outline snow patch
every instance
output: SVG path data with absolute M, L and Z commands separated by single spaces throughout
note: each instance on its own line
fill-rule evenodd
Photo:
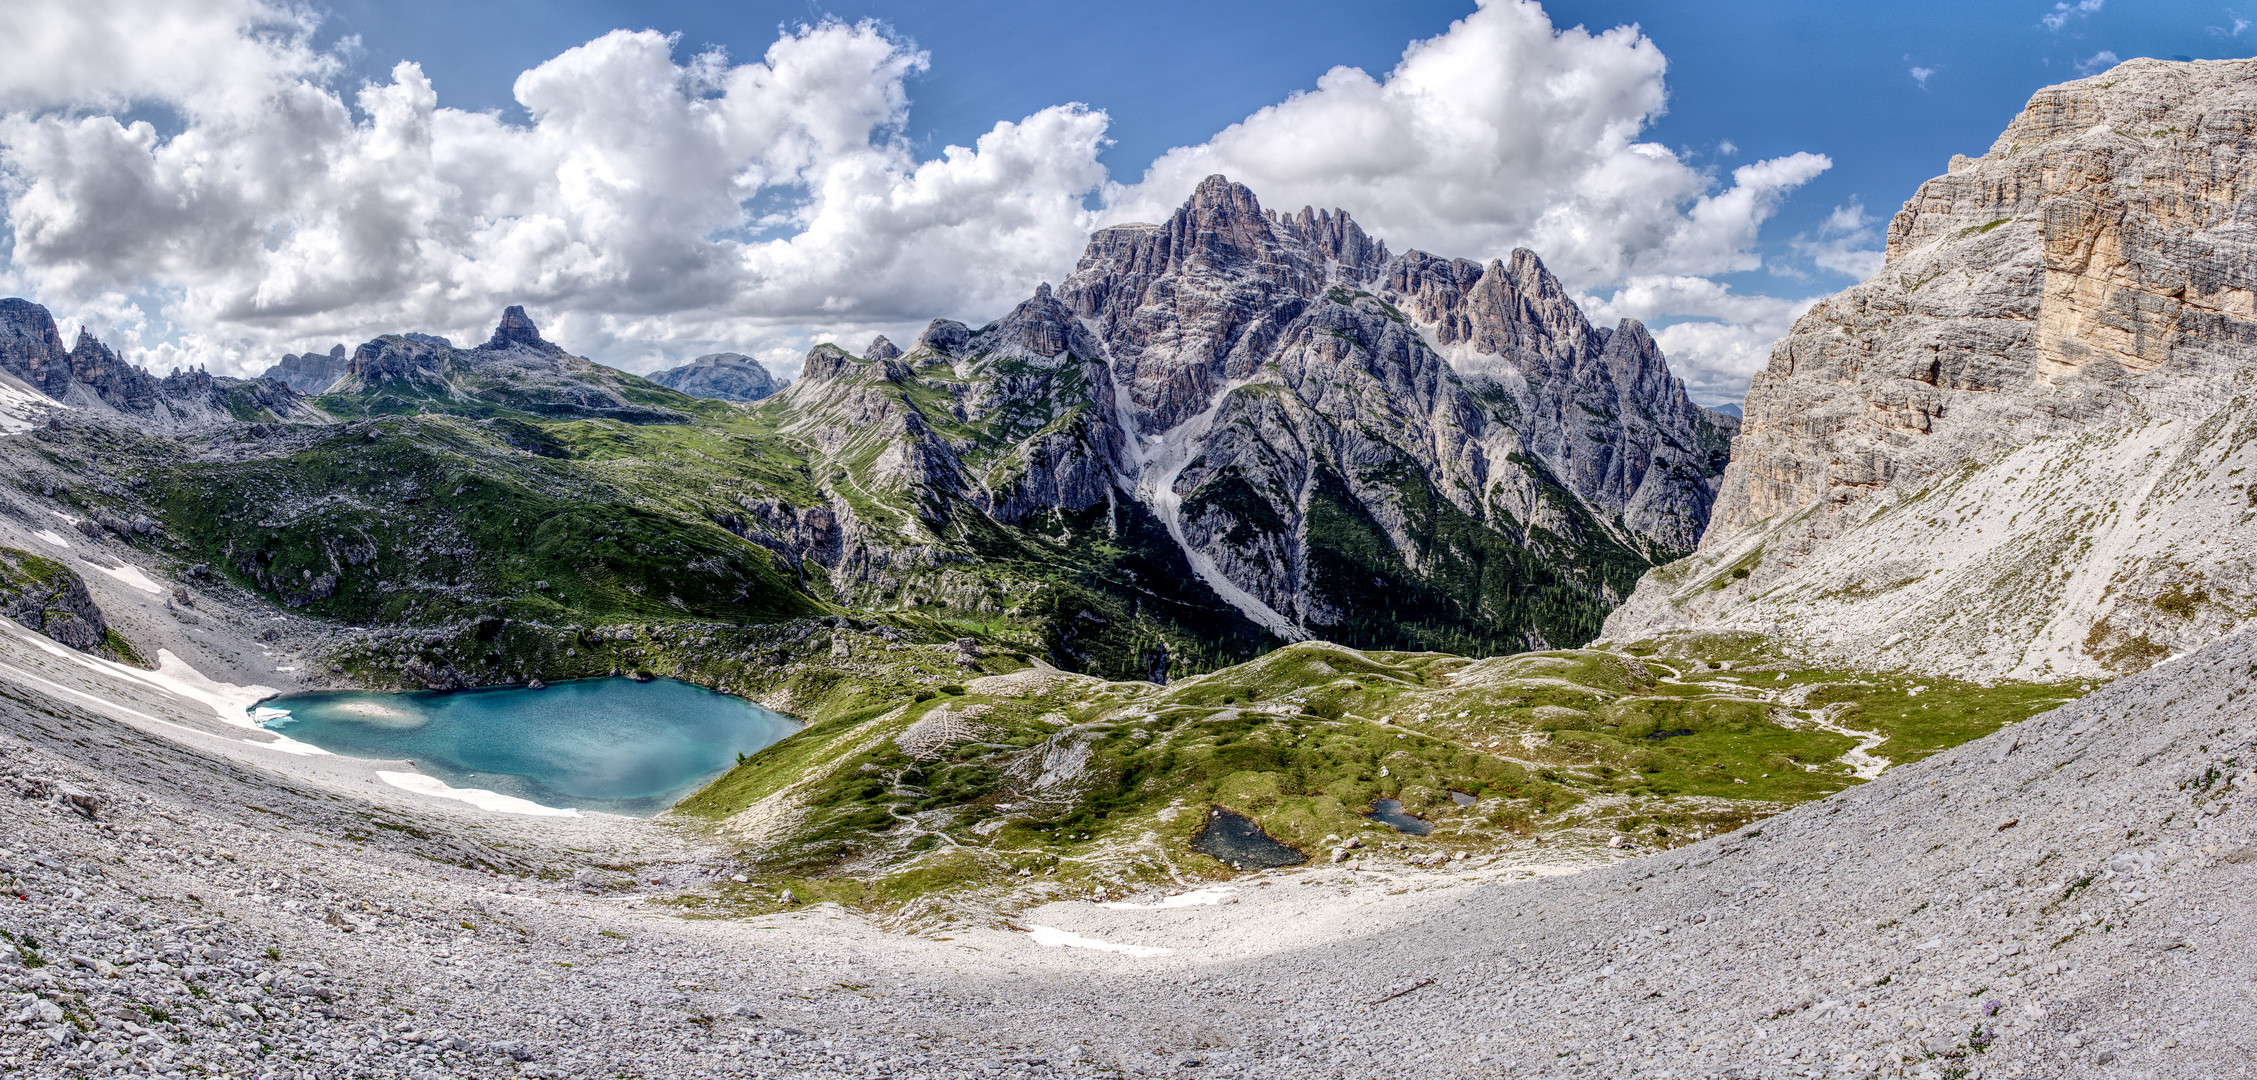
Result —
M 277 692 L 264 686 L 239 687 L 208 679 L 165 650 L 160 650 L 160 671 L 150 672 L 73 650 L 7 619 L 0 622 L 21 641 L 42 651 L 100 673 L 214 707 L 221 721 L 233 727 L 258 728 L 248 711 L 250 705 Z M 155 717 L 99 696 L 1 664 L 0 669 L 19 682 L 35 683 L 70 696 L 80 698 L 112 712 L 129 715 L 143 721 L 200 735 L 212 734 Z M 246 744 L 303 756 L 327 755 L 328 751 L 261 729 L 272 742 L 242 741 Z
M 71 546 L 64 537 L 50 530 L 36 530 L 32 535 L 38 539 L 52 546 L 67 549 Z
M 1168 948 L 1114 943 L 1086 937 L 1072 932 L 1046 926 L 1034 925 L 1029 928 L 1029 935 L 1037 944 L 1049 947 L 1068 947 L 1120 953 L 1125 955 L 1142 957 L 1166 955 L 1174 951 Z
M 1228 887 L 1212 887 L 1169 896 L 1153 903 L 1137 903 L 1122 901 L 1100 903 L 1101 907 L 1130 910 L 1154 910 L 1217 904 L 1235 889 Z
M 44 422 L 58 408 L 55 402 L 12 377 L 8 377 L 0 385 L 0 434 L 12 434 L 28 430 Z
M 381 780 L 398 788 L 425 795 L 462 801 L 489 812 L 510 813 L 534 816 L 579 816 L 579 810 L 567 808 L 555 808 L 485 789 L 462 789 L 452 787 L 435 778 L 423 774 L 379 770 L 376 775 Z
M 89 561 L 84 564 L 103 574 L 130 586 L 152 594 L 163 594 L 163 587 L 150 578 L 139 568 L 129 563 L 122 563 L 116 568 L 103 566 Z

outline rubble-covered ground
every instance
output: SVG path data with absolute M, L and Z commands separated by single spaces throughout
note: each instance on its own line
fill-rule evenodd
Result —
M 0 1071 L 12 1076 L 980 1076 L 984 1075 L 1447 1076 L 2235 1076 L 2252 1056 L 2257 870 L 2257 714 L 2246 695 L 2257 670 L 2257 634 L 2247 632 L 2043 715 L 1724 836 L 1596 869 L 1468 859 L 1430 870 L 1380 859 L 1255 874 L 1169 901 L 1157 891 L 1119 905 L 1064 901 L 963 929 L 891 934 L 832 904 L 794 904 L 752 919 L 692 919 L 672 900 L 732 870 L 690 829 L 604 817 L 526 819 L 449 811 L 355 787 L 343 759 L 245 756 L 204 736 L 121 720 L 122 705 L 11 679 L 1 688 L 0 930 Z

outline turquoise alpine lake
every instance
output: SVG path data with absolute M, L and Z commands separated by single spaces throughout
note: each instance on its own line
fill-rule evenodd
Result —
M 334 753 L 357 757 L 412 760 L 419 770 L 455 788 L 485 789 L 551 806 L 644 816 L 658 813 L 731 768 L 740 754 L 751 754 L 800 729 L 800 722 L 744 699 L 668 678 L 643 682 L 621 677 L 563 681 L 540 688 L 505 686 L 450 692 L 308 692 L 267 699 L 253 708 L 265 728 Z

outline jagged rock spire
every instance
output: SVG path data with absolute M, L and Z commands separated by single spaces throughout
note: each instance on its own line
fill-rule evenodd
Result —
M 514 344 L 539 349 L 548 350 L 557 348 L 542 337 L 536 325 L 520 305 L 512 305 L 505 309 L 493 335 L 484 347 L 490 349 L 502 349 Z

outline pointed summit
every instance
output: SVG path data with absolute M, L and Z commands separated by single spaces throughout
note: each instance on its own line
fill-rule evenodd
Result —
M 1210 214 L 1232 217 L 1260 218 L 1263 212 L 1258 200 L 1250 188 L 1235 182 L 1221 174 L 1213 174 L 1203 179 L 1195 188 L 1185 208 L 1195 214 Z
M 553 351 L 557 347 L 543 339 L 536 325 L 526 313 L 522 306 L 513 305 L 506 308 L 492 337 L 483 348 L 499 350 L 515 344 L 545 351 Z
M 916 342 L 916 347 L 927 348 L 939 353 L 953 355 L 970 341 L 971 334 L 969 328 L 961 322 L 947 319 L 934 319 L 920 335 Z
M 881 334 L 875 337 L 866 349 L 865 354 L 865 359 L 881 361 L 897 358 L 902 355 L 901 351 L 885 336 Z
M 1085 359 L 1102 355 L 1102 347 L 1080 322 L 1073 311 L 1054 295 L 1049 282 L 1039 283 L 1034 295 L 989 329 L 999 346 L 1028 356 L 1049 359 L 1066 352 Z

